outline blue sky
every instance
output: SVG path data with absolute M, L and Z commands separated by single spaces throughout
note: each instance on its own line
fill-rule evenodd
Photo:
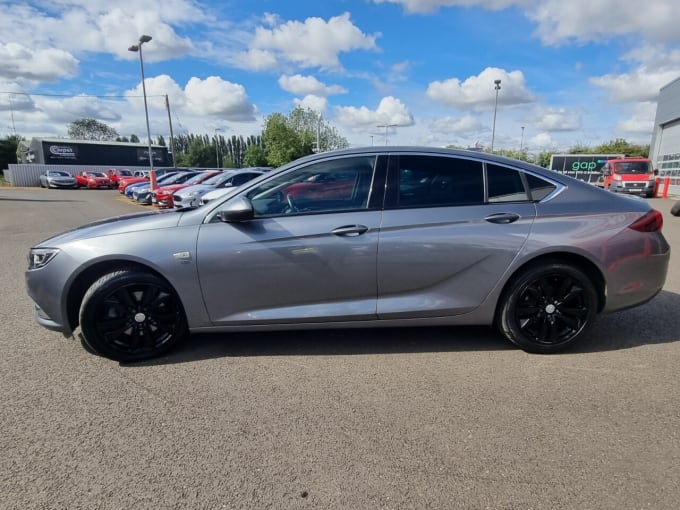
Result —
M 680 41 L 675 0 L 649 0 L 641 9 L 639 0 L 299 0 L 205 0 L 34 0 L 22 2 L 0 1 L 0 137 L 15 133 L 25 136 L 67 136 L 68 123 L 78 118 L 95 118 L 115 128 L 120 135 L 146 137 L 138 54 L 127 50 L 144 33 L 154 38 L 142 46 L 152 136 L 170 136 L 165 97 L 169 100 L 174 133 L 242 135 L 260 134 L 265 116 L 275 112 L 287 113 L 297 105 L 315 109 L 354 146 L 386 143 L 490 147 L 495 103 L 494 80 L 500 79 L 494 143 L 496 149 L 563 150 L 577 144 L 592 146 L 618 137 L 639 143 L 650 143 L 659 88 L 680 76 Z

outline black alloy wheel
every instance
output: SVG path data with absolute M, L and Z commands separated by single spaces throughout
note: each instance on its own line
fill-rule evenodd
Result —
M 80 310 L 80 324 L 83 342 L 92 350 L 101 355 L 114 360 L 124 362 L 137 361 L 157 356 L 168 350 L 186 336 L 187 329 L 185 316 L 180 302 L 174 290 L 163 280 L 150 273 L 134 269 L 124 269 L 109 273 L 96 281 L 88 290 L 83 299 Z
M 586 274 L 572 266 L 557 262 L 553 262 L 529 269 L 521 274 L 511 282 L 504 294 L 500 310 L 500 329 L 505 336 L 523 350 L 534 353 L 551 353 L 559 351 L 576 341 L 593 321 L 597 307 L 597 294 L 594 286 Z

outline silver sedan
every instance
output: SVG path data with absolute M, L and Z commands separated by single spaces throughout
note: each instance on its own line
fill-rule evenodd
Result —
M 318 154 L 304 158 L 266 174 L 195 210 L 151 212 L 97 222 L 46 240 L 31 248 L 26 279 L 39 324 L 70 336 L 79 325 L 83 342 L 91 351 L 118 361 L 135 361 L 162 354 L 195 332 L 392 326 L 495 325 L 512 343 L 529 352 L 552 353 L 570 346 L 592 324 L 598 314 L 628 308 L 650 300 L 663 288 L 671 251 L 662 233 L 662 215 L 641 198 L 620 196 L 531 164 L 476 152 L 414 147 L 371 147 Z
M 46 188 L 76 188 L 78 187 L 76 179 L 73 175 L 65 171 L 59 170 L 49 170 L 40 175 L 40 186 Z

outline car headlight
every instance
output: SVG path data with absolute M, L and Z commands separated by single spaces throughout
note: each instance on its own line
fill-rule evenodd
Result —
M 29 269 L 38 269 L 43 267 L 49 263 L 59 252 L 59 249 L 53 248 L 32 248 L 29 253 L 28 257 Z
M 613 180 L 616 181 L 622 181 L 622 179 L 621 175 L 616 174 L 613 176 Z

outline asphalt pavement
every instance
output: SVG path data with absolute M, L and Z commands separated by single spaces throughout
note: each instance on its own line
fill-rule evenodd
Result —
M 651 199 L 652 204 L 665 214 L 664 232 L 674 249 L 666 287 L 656 298 L 641 307 L 601 317 L 578 347 L 557 356 L 531 355 L 514 348 L 490 328 L 444 328 L 326 331 L 196 336 L 172 354 L 146 363 L 123 365 L 88 354 L 78 342 L 35 325 L 23 275 L 29 246 L 53 234 L 95 219 L 141 210 L 114 191 L 18 189 L 0 188 L 0 349 L 0 509 L 151 509 L 164 508 L 483 509 L 677 509 L 680 491 L 680 218 L 667 214 L 675 200 Z

